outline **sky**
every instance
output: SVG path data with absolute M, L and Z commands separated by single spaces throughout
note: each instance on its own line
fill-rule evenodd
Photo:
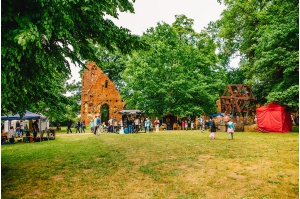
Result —
M 194 20 L 194 25 L 193 27 L 196 32 L 199 32 L 204 29 L 208 25 L 210 21 L 215 21 L 219 19 L 222 12 L 225 8 L 225 6 L 218 3 L 217 0 L 137 0 L 134 4 L 134 13 L 119 13 L 119 19 L 110 18 L 117 26 L 126 28 L 130 30 L 132 34 L 141 35 L 148 29 L 152 27 L 156 27 L 158 22 L 165 22 L 171 25 L 175 20 L 175 15 L 179 15 L 183 14 L 190 18 Z M 79 80 L 80 78 L 79 73 L 78 75 L 79 67 L 77 66 L 71 65 L 72 75 L 71 81 L 72 79 Z

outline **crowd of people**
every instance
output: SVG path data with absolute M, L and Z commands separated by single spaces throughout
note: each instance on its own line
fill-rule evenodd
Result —
M 33 138 L 36 138 L 39 131 L 38 120 L 32 120 L 31 131 L 26 123 L 25 125 L 23 120 L 17 120 L 15 124 L 15 128 L 13 125 L 9 127 L 8 133 L 7 134 L 7 138 L 9 141 L 9 143 L 15 143 L 15 138 L 24 138 L 25 142 L 26 140 L 26 138 L 30 136 L 30 132 L 32 132 Z M 4 124 L 3 127 L 4 129 Z M 26 131 L 26 135 L 25 133 Z
M 155 132 L 159 132 L 160 125 L 163 123 L 156 117 L 153 123 L 151 121 L 148 117 L 144 118 L 140 117 L 130 117 L 126 116 L 118 122 L 116 118 L 109 119 L 106 126 L 105 122 L 101 123 L 101 120 L 99 116 L 95 116 L 95 118 L 91 120 L 89 125 L 92 133 L 96 135 L 100 135 L 100 132 L 117 133 L 122 134 L 124 132 L 129 134 L 139 132 L 141 131 L 147 133 L 152 132 L 155 128 Z M 227 113 L 218 118 L 208 117 L 201 115 L 194 120 L 188 119 L 181 119 L 178 121 L 180 126 L 182 130 L 199 130 L 203 133 L 208 128 L 210 132 L 209 137 L 212 141 L 216 139 L 216 133 L 219 129 L 217 123 L 221 123 L 225 124 L 226 130 L 228 134 L 228 139 L 232 141 L 235 128 L 234 123 L 232 119 Z M 84 121 L 78 121 L 76 125 L 76 133 L 80 133 L 85 132 L 85 125 Z M 71 128 L 73 124 L 69 117 L 67 133 L 72 132 Z M 292 116 L 292 122 L 298 125 L 298 117 Z M 235 122 L 237 123 L 241 122 L 238 116 L 235 118 Z M 257 119 L 255 115 L 253 118 L 253 123 L 257 123 Z M 18 129 L 23 125 L 15 125 Z M 14 132 L 19 134 L 19 129 Z
M 75 125 L 75 129 L 76 129 L 75 133 L 85 133 L 85 121 L 82 121 L 78 120 L 78 121 Z M 73 121 L 69 118 L 68 117 L 67 124 L 67 134 L 72 133 L 72 128 L 74 125 Z M 60 123 L 58 127 L 57 125 L 57 129 L 61 128 L 60 127 Z

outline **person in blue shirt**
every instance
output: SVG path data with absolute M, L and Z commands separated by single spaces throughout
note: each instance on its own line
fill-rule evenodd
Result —
M 99 129 L 101 122 L 101 118 L 100 120 L 99 116 L 97 116 L 96 121 L 94 134 L 95 134 L 99 136 L 100 135 L 98 129 L 99 131 Z
M 151 122 L 149 118 L 146 118 L 145 124 L 146 130 L 147 128 L 147 133 L 151 132 L 150 131 L 150 128 Z

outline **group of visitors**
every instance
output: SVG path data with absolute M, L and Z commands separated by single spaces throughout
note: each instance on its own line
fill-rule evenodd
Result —
M 224 120 L 226 127 L 226 132 L 227 132 L 229 137 L 228 138 L 229 140 L 233 140 L 233 135 L 235 128 L 233 121 L 231 121 L 232 119 L 228 116 L 229 117 L 225 117 Z M 215 140 L 216 138 L 216 134 L 217 130 L 221 130 L 217 127 L 216 122 L 214 117 L 212 120 L 212 124 L 210 128 L 210 134 L 209 136 L 211 140 Z
M 85 133 L 85 121 L 80 121 L 80 120 L 76 123 L 75 127 L 76 131 L 76 133 L 83 133 L 81 132 Z M 67 124 L 67 135 L 69 132 L 72 133 L 73 121 L 69 118 L 68 117 Z
M 80 133 L 85 133 L 85 121 L 81 121 L 79 120 L 76 125 L 75 127 L 76 129 L 76 134 L 77 132 Z
M 150 118 L 146 117 L 145 120 L 138 118 L 127 118 L 125 128 L 127 128 L 127 133 L 131 133 L 135 131 L 138 132 L 142 126 L 145 130 L 145 133 L 149 133 L 152 129 L 151 128 L 152 124 Z M 211 140 L 216 140 L 216 134 L 217 130 L 219 130 L 216 124 L 216 118 L 210 118 L 208 122 L 205 119 L 205 117 L 200 115 L 198 118 L 198 127 L 201 132 L 205 131 L 206 126 L 208 126 L 210 130 L 210 134 L 209 136 Z M 101 126 L 101 120 L 98 115 L 93 119 L 91 120 L 89 125 L 92 133 L 99 136 L 100 134 L 99 129 L 105 127 L 105 123 Z M 117 133 L 118 129 L 123 128 L 123 123 L 121 118 L 118 126 L 118 122 L 116 118 L 112 118 L 108 120 L 108 132 L 112 132 Z M 226 128 L 227 133 L 228 131 L 229 139 L 232 140 L 233 138 L 234 128 L 235 130 L 234 124 L 229 116 L 225 114 L 224 121 Z M 195 127 L 195 124 L 193 120 L 189 121 L 183 119 L 181 123 L 182 127 L 182 130 L 187 130 L 190 122 L 190 128 L 192 131 Z M 76 132 L 80 133 L 85 132 L 85 121 L 78 121 L 76 125 Z M 159 133 L 160 120 L 156 117 L 154 121 L 155 131 Z M 73 123 L 68 117 L 67 128 L 67 133 L 72 132 L 71 128 Z
M 10 127 L 7 134 L 7 138 L 9 141 L 9 143 L 14 143 L 14 139 L 20 137 L 20 138 L 23 137 L 24 132 L 27 132 L 25 136 L 27 137 L 30 136 L 30 132 L 29 128 L 27 124 L 25 126 L 23 120 L 17 120 L 15 124 L 15 129 L 14 126 L 10 126 Z M 33 138 L 36 138 L 39 131 L 38 120 L 34 120 L 32 123 L 32 130 Z

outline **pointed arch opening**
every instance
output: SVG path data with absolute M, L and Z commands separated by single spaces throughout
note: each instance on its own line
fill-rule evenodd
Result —
M 104 104 L 103 106 L 102 104 L 101 111 L 101 121 L 104 122 L 106 123 L 104 124 L 108 124 L 109 116 L 109 105 L 108 104 Z

